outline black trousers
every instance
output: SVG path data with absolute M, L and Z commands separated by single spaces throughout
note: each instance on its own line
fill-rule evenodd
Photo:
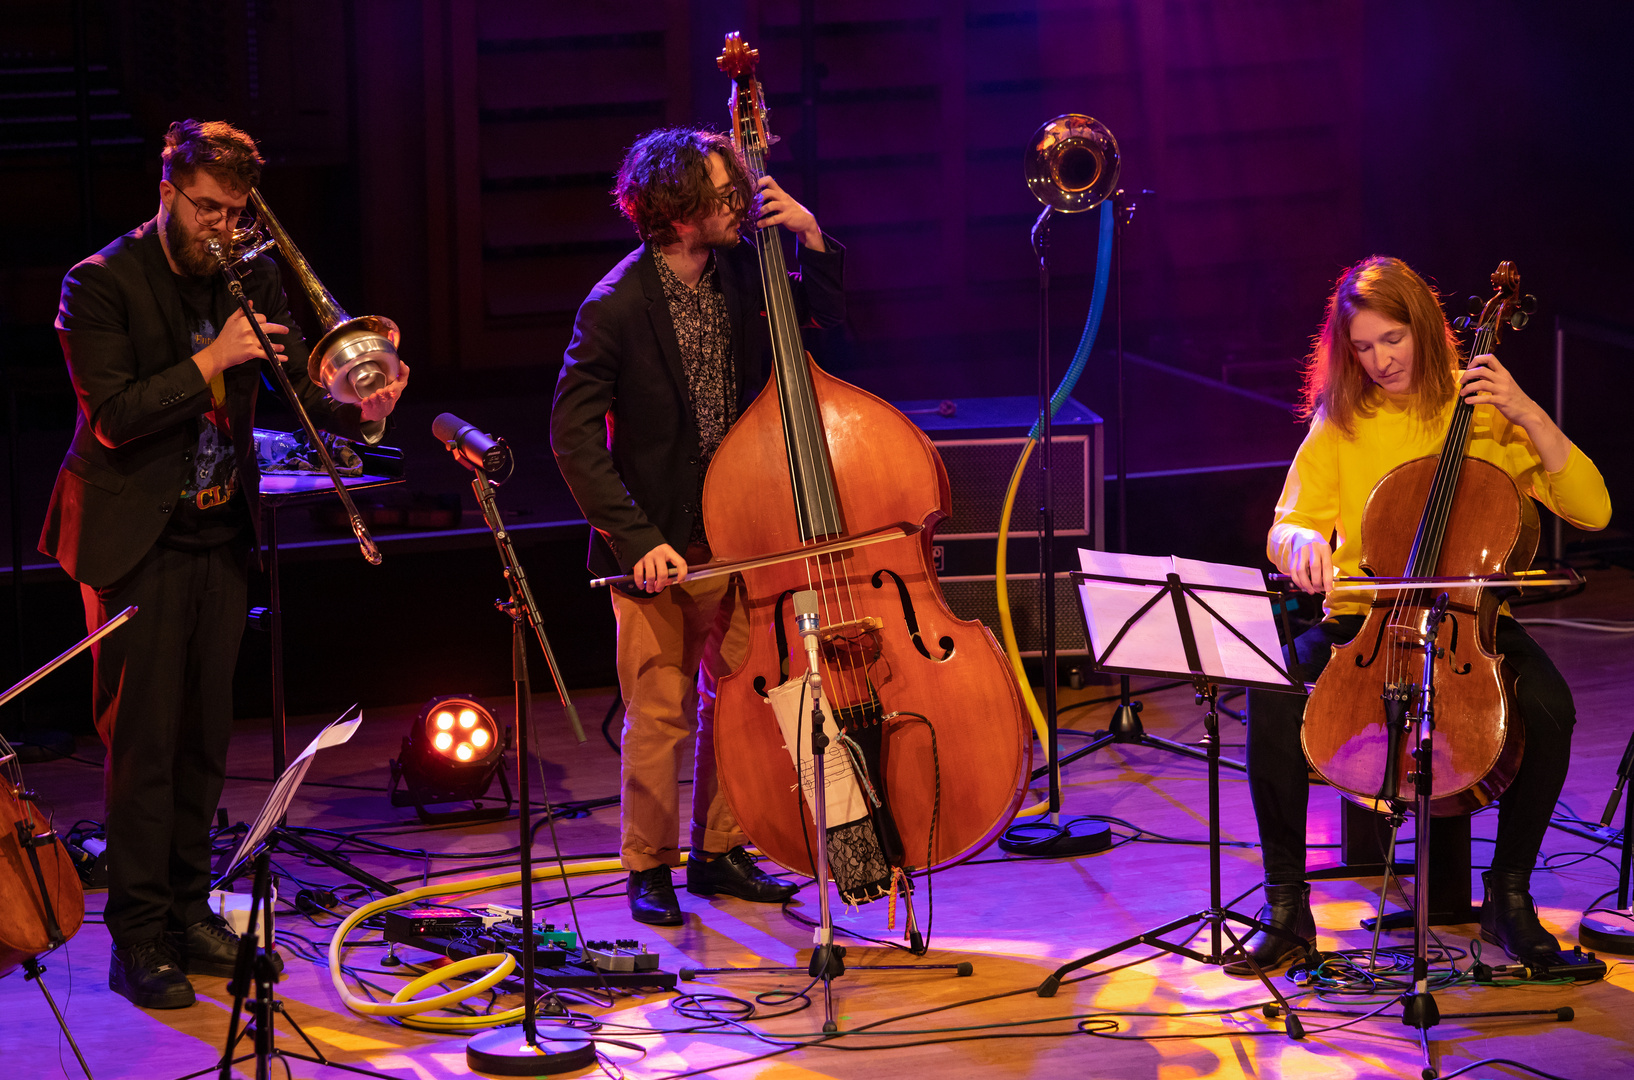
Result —
M 1493 868 L 1529 871 L 1535 863 L 1568 770 L 1575 709 L 1569 687 L 1545 652 L 1515 620 L 1504 615 L 1497 620 L 1496 649 L 1516 672 L 1519 707 L 1525 734 L 1525 747 L 1518 774 L 1501 798 Z M 1250 690 L 1247 760 L 1251 796 L 1259 829 L 1268 884 L 1292 884 L 1305 880 L 1308 770 L 1300 739 L 1305 698 L 1271 691 Z M 1290 672 L 1307 683 L 1314 682 L 1330 658 L 1333 646 L 1348 642 L 1362 629 L 1363 615 L 1331 617 L 1300 636 L 1296 642 L 1299 661 Z
M 246 618 L 247 544 L 241 541 L 194 553 L 156 546 L 129 575 L 101 590 L 81 585 L 88 627 L 93 628 L 133 603 L 141 610 L 131 621 L 94 646 L 93 709 L 98 731 L 106 747 L 105 786 L 109 885 L 105 919 L 115 945 L 125 947 L 206 917 L 210 879 L 209 828 L 221 793 L 232 724 L 232 680 Z

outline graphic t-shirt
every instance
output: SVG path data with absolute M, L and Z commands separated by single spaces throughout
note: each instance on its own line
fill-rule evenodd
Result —
M 212 409 L 196 418 L 197 441 L 190 467 L 161 544 L 198 551 L 235 540 L 248 523 L 246 502 L 242 495 L 226 407 L 224 383 L 219 378 L 211 388 Z M 194 355 L 212 343 L 232 311 L 232 301 L 216 278 L 177 277 L 176 282 L 189 323 L 189 350 Z

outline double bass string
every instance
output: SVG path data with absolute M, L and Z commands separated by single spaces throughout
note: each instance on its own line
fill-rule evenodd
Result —
M 816 532 L 839 525 L 839 512 L 832 484 L 822 473 L 821 424 L 811 385 L 801 376 L 797 360 L 803 355 L 780 237 L 773 232 L 761 245 L 761 276 L 773 335 L 777 343 L 774 355 L 785 418 L 786 446 L 792 474 L 807 497 L 805 507 L 797 505 L 797 513 L 803 513 L 815 499 L 819 513 L 805 523 L 808 543 L 816 539 Z M 830 626 L 854 618 L 856 603 L 840 566 L 840 555 L 828 555 L 806 560 L 807 585 L 818 593 L 825 620 Z M 757 180 L 765 174 L 764 154 L 751 123 L 741 123 L 740 145 L 752 176 Z M 841 662 L 839 675 L 844 701 L 860 699 L 858 680 L 849 662 Z M 819 663 L 827 673 L 830 666 L 825 654 L 819 653 Z M 754 116 L 752 102 L 748 110 L 740 111 L 740 115 Z

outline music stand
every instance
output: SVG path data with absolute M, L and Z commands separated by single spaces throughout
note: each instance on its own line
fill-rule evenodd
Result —
M 257 1077 L 270 1077 L 270 1060 L 292 1058 L 383 1080 L 393 1080 L 386 1074 L 328 1059 L 287 1011 L 275 993 L 277 974 L 272 961 L 271 841 L 317 751 L 349 740 L 363 719 L 354 706 L 324 728 L 277 779 L 264 804 L 217 883 L 219 888 L 231 880 L 242 865 L 253 865 L 255 876 L 248 926 L 240 937 L 235 971 L 228 988 L 234 999 L 221 1057 L 217 1063 L 179 1078 L 187 1080 L 213 1072 L 226 1080 L 235 1065 L 254 1057 Z M 310 1054 L 281 1049 L 275 1043 L 274 1022 L 280 1014 L 310 1050 Z M 251 1033 L 255 1050 L 234 1059 L 233 1052 L 243 1035 Z M 241 1031 L 239 1021 L 247 1010 L 250 1018 Z
M 1220 683 L 1303 694 L 1303 683 L 1291 677 L 1283 663 L 1268 593 L 1258 570 L 1170 557 L 1154 557 L 1080 550 L 1081 570 L 1070 575 L 1077 584 L 1094 667 L 1115 674 L 1190 679 L 1196 688 L 1198 703 L 1208 705 L 1204 719 L 1208 743 L 1210 905 L 1205 908 L 1058 967 L 1036 990 L 1039 997 L 1053 997 L 1066 974 L 1137 945 L 1150 946 L 1217 967 L 1232 962 L 1222 948 L 1222 934 L 1279 1005 L 1289 1038 L 1301 1039 L 1305 1033 L 1297 1014 L 1228 925 L 1232 921 L 1249 930 L 1295 940 L 1293 933 L 1226 908 L 1222 898 L 1217 691 Z M 1164 939 L 1164 935 L 1195 923 L 1207 924 L 1211 932 L 1208 954 Z

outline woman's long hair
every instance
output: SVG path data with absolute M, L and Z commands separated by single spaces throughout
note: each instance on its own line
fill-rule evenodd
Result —
M 1324 321 L 1314 339 L 1305 364 L 1300 415 L 1307 419 L 1319 413 L 1348 436 L 1353 436 L 1355 418 L 1374 415 L 1381 396 L 1358 360 L 1350 339 L 1351 322 L 1358 311 L 1367 310 L 1410 328 L 1414 352 L 1414 364 L 1408 392 L 1410 412 L 1426 421 L 1436 418 L 1455 391 L 1460 349 L 1442 310 L 1437 292 L 1403 261 L 1385 256 L 1372 256 L 1341 273 L 1328 300 Z

